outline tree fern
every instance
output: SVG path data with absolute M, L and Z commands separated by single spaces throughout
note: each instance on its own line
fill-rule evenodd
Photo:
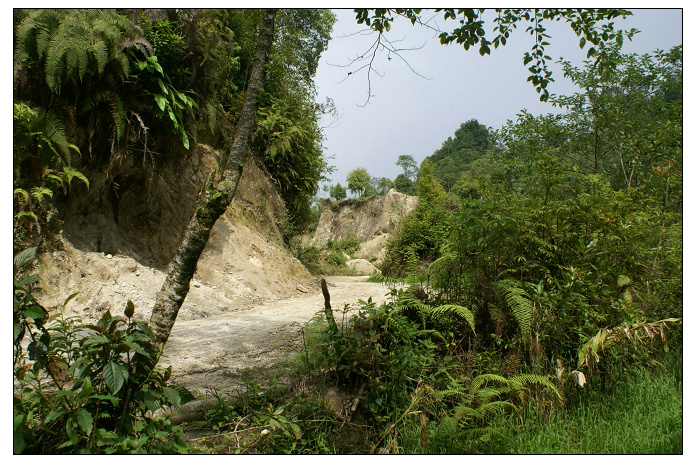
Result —
M 495 291 L 505 302 L 510 309 L 515 319 L 519 325 L 523 341 L 528 341 L 530 334 L 530 330 L 533 313 L 533 305 L 526 292 L 522 287 L 522 283 L 516 280 L 505 279 L 493 283 L 493 287 Z

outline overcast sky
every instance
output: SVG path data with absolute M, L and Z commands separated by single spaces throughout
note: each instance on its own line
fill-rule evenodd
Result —
M 352 9 L 334 10 L 338 18 L 327 50 L 323 55 L 315 78 L 319 102 L 331 97 L 338 112 L 338 120 L 327 119 L 323 120 L 325 153 L 336 170 L 331 176 L 332 184 L 338 182 L 345 186 L 348 172 L 358 167 L 364 167 L 374 176 L 394 179 L 402 170 L 394 164 L 399 155 L 412 155 L 418 163 L 441 147 L 442 143 L 464 122 L 474 119 L 487 126 L 498 129 L 525 109 L 536 115 L 556 111 L 550 104 L 539 102 L 539 97 L 532 85 L 525 80 L 530 74 L 522 62 L 523 53 L 531 48 L 534 39 L 525 32 L 526 24 L 514 31 L 505 47 L 492 49 L 490 56 L 480 57 L 477 48 L 465 51 L 461 45 L 440 45 L 435 33 L 406 21 L 396 22 L 386 37 L 399 48 L 423 48 L 400 53 L 408 63 L 393 55 L 378 54 L 373 67 L 381 76 L 371 73 L 371 97 L 367 105 L 368 83 L 366 70 L 357 73 L 358 65 L 344 67 L 357 57 L 365 53 L 375 40 L 375 35 L 355 34 L 365 29 L 357 24 Z M 632 42 L 624 42 L 624 52 L 644 54 L 659 49 L 665 50 L 682 43 L 682 9 L 659 10 L 635 9 L 633 17 L 615 20 L 617 30 L 635 28 L 641 31 Z M 554 22 L 547 25 L 551 39 L 546 51 L 556 62 L 561 56 L 581 68 L 588 46 L 584 51 L 579 48 L 578 38 L 566 23 Z M 549 88 L 551 93 L 572 94 L 576 90 L 563 76 L 559 66 L 553 65 L 553 77 L 557 80 Z M 453 21 L 444 22 L 441 17 L 436 19 L 441 28 L 453 29 Z M 491 14 L 484 14 L 484 20 L 490 21 Z

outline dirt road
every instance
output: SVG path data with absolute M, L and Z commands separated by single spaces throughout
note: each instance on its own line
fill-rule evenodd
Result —
M 197 389 L 204 392 L 214 389 L 224 393 L 232 391 L 240 384 L 243 371 L 248 368 L 248 376 L 258 381 L 268 377 L 268 369 L 275 363 L 302 352 L 302 328 L 319 311 L 323 311 L 324 300 L 318 285 L 305 297 L 288 299 L 260 305 L 238 311 L 198 319 L 177 321 L 164 351 L 164 356 L 160 361 L 160 365 L 172 365 L 172 380 L 190 389 Z M 353 310 L 359 308 L 358 299 L 366 300 L 371 296 L 378 304 L 385 300 L 389 290 L 385 285 L 367 282 L 367 277 L 341 277 L 326 277 L 331 298 L 331 304 L 338 322 L 345 304 L 349 304 Z

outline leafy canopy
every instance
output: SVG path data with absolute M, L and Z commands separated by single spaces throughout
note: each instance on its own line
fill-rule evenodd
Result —
M 524 53 L 523 62 L 531 74 L 528 79 L 540 94 L 540 100 L 545 101 L 549 99 L 548 84 L 554 81 L 548 63 L 554 59 L 546 53 L 545 47 L 550 44 L 546 26 L 546 22 L 565 20 L 579 38 L 579 45 L 582 49 L 589 43 L 587 58 L 593 58 L 599 68 L 611 68 L 614 64 L 606 58 L 605 49 L 612 44 L 622 45 L 624 37 L 630 40 L 637 31 L 633 29 L 626 31 L 614 29 L 613 19 L 626 17 L 632 15 L 630 11 L 618 9 L 493 9 L 494 13 L 488 23 L 494 25 L 492 41 L 485 27 L 487 22 L 482 18 L 487 9 L 435 9 L 435 13 L 442 16 L 445 21 L 450 20 L 458 22 L 459 26 L 449 30 L 441 30 L 423 18 L 423 10 L 418 8 L 374 9 L 355 9 L 357 24 L 365 24 L 380 34 L 388 32 L 395 17 L 406 17 L 413 25 L 418 24 L 438 32 L 441 44 L 460 43 L 465 50 L 478 45 L 480 56 L 491 55 L 491 45 L 495 49 L 506 44 L 513 30 L 523 23 L 529 23 L 525 31 L 535 39 L 530 51 Z

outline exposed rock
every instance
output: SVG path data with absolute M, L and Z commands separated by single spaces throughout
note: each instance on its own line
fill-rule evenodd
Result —
M 363 203 L 353 200 L 347 200 L 336 203 L 326 200 L 314 237 L 309 243 L 315 246 L 324 246 L 330 240 L 336 242 L 349 237 L 357 237 L 361 243 L 359 251 L 355 253 L 356 257 L 367 259 L 374 257 L 378 266 L 384 256 L 384 246 L 388 238 L 395 230 L 402 219 L 416 208 L 418 201 L 417 196 L 409 196 L 392 189 L 386 195 L 373 197 Z
M 364 275 L 370 275 L 374 273 L 380 273 L 379 269 L 374 265 L 367 260 L 363 259 L 354 259 L 346 261 L 346 265 L 351 268 Z

